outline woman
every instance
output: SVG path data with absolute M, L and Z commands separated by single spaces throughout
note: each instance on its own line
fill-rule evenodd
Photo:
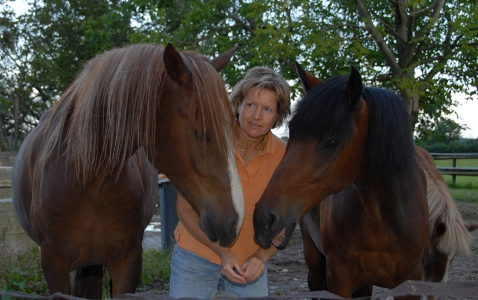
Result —
M 236 241 L 230 248 L 222 247 L 217 243 L 212 243 L 199 227 L 199 216 L 182 196 L 178 195 L 177 210 L 180 221 L 175 231 L 176 243 L 171 263 L 170 296 L 175 298 L 186 297 L 210 299 L 216 294 L 219 281 L 222 292 L 238 297 L 257 297 L 268 296 L 267 272 L 266 263 L 278 250 L 274 246 L 267 249 L 260 248 L 253 240 L 253 211 L 273 173 L 285 153 L 286 143 L 271 132 L 271 128 L 280 127 L 290 113 L 290 87 L 283 77 L 266 67 L 256 67 L 249 70 L 244 78 L 234 88 L 231 95 L 232 105 L 237 121 L 234 131 L 234 137 L 236 152 L 236 160 L 245 198 L 246 212 L 243 226 Z

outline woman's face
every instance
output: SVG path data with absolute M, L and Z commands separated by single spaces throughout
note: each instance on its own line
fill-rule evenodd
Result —
M 254 138 L 266 135 L 271 130 L 278 118 L 277 105 L 277 97 L 275 92 L 266 89 L 252 88 L 246 95 L 239 109 L 239 117 L 238 119 L 241 127 L 246 134 L 250 137 L 254 137 Z

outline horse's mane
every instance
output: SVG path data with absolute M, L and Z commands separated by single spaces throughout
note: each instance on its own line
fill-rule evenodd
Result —
M 139 44 L 106 52 L 90 60 L 82 71 L 44 119 L 48 123 L 45 138 L 45 151 L 42 158 L 46 164 L 55 154 L 57 159 L 64 156 L 68 163 L 74 165 L 78 179 L 85 183 L 97 172 L 100 165 L 107 167 L 118 174 L 131 154 L 139 147 L 144 147 L 146 153 L 150 159 L 155 151 L 156 114 L 161 108 L 161 94 L 172 84 L 167 75 L 163 61 L 164 47 L 159 45 Z M 185 104 L 190 122 L 202 127 L 223 142 L 220 152 L 225 158 L 227 151 L 227 142 L 233 140 L 224 129 L 234 121 L 222 79 L 204 56 L 192 51 L 180 53 L 190 71 L 193 82 L 193 96 L 195 100 Z M 214 99 L 223 99 L 222 103 L 210 103 Z
M 427 193 L 429 212 L 430 234 L 431 236 L 435 223 L 439 221 L 443 222 L 446 226 L 445 234 L 441 236 L 436 248 L 443 253 L 468 254 L 470 250 L 469 242 L 470 243 L 471 236 L 465 225 L 463 220 L 450 194 L 448 186 L 444 180 L 440 178 L 422 164 L 427 180 Z
M 366 168 L 379 178 L 389 178 L 394 175 L 397 179 L 407 175 L 416 162 L 414 158 L 415 151 L 413 143 L 410 119 L 407 111 L 402 100 L 396 93 L 389 90 L 369 87 L 366 87 L 363 95 L 368 106 L 370 116 L 369 133 L 366 152 Z
M 365 168 L 379 178 L 389 178 L 393 176 L 405 176 L 413 162 L 414 149 L 408 113 L 407 112 L 400 97 L 390 90 L 366 87 L 363 96 L 368 106 L 370 114 L 369 136 L 367 143 Z M 328 132 L 338 138 L 350 139 L 353 133 L 352 109 L 349 104 L 346 88 L 347 76 L 336 76 L 325 81 L 309 91 L 299 103 L 294 115 L 289 124 L 290 128 L 290 134 L 300 138 L 311 137 L 315 139 L 322 139 Z

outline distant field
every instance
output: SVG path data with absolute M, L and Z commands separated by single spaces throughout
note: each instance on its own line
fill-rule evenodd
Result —
M 444 177 L 450 187 L 450 191 L 452 196 L 455 200 L 472 203 L 478 203 L 478 176 L 457 176 L 455 185 L 452 184 L 452 175 L 444 175 Z M 458 159 L 457 162 L 457 167 L 478 167 L 478 159 Z M 446 166 L 450 167 L 453 166 L 453 162 L 450 158 L 450 160 L 435 160 L 436 166 Z
M 456 176 L 456 187 L 458 188 L 462 187 L 472 189 L 478 189 L 478 176 Z M 456 167 L 478 167 L 478 159 L 458 159 Z M 435 160 L 436 166 L 443 166 L 452 167 L 454 162 L 450 159 L 451 160 Z M 448 185 L 454 188 L 452 185 L 452 175 L 444 175 L 445 180 L 447 181 Z

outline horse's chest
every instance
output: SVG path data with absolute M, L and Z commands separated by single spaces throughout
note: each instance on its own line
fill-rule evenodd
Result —
M 353 259 L 352 261 L 356 261 L 357 263 L 356 267 L 358 272 L 363 274 L 364 278 L 368 276 L 376 280 L 381 278 L 384 282 L 383 285 L 387 285 L 388 280 L 391 285 L 398 279 L 402 279 L 405 280 L 413 271 L 417 264 L 415 260 L 399 253 L 395 253 L 371 251 L 372 252 L 361 252 L 358 256 L 357 260 Z

